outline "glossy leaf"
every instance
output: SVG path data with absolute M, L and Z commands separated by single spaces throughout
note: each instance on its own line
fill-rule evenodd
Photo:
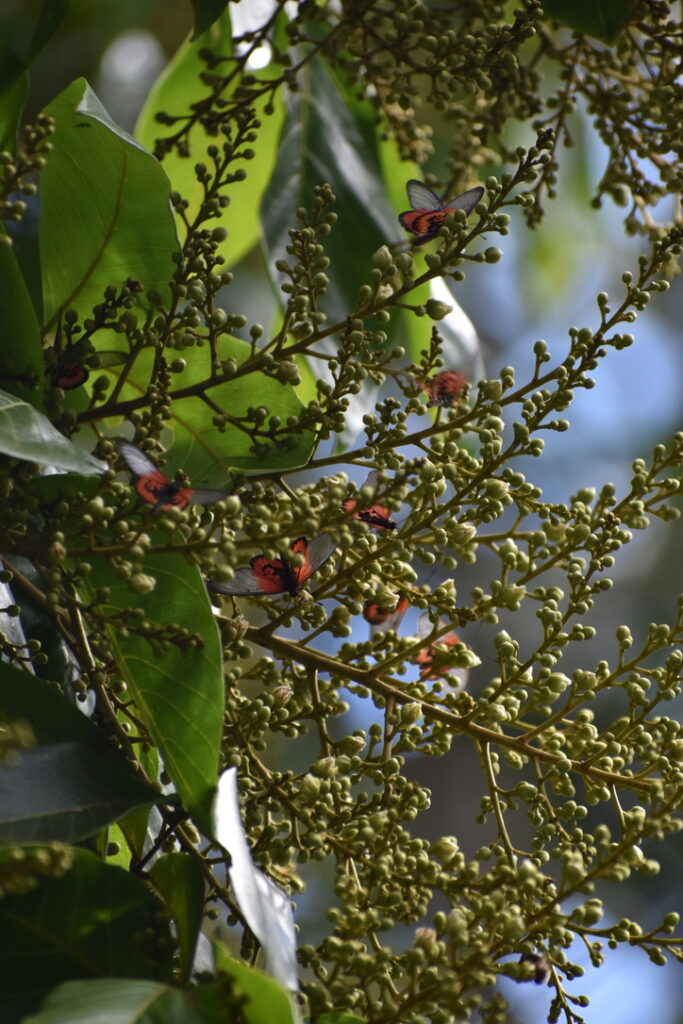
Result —
M 18 264 L 12 247 L 0 244 L 0 350 L 2 354 L 2 364 L 0 368 L 0 382 L 6 390 L 34 404 L 38 403 L 40 392 L 27 387 L 26 383 L 18 380 L 17 376 L 32 371 L 34 377 L 39 381 L 43 372 L 43 360 L 39 325 L 28 290 Z M 9 144 L 3 146 L 0 139 L 0 149 L 12 149 Z
M 43 995 L 61 982 L 77 978 L 110 977 L 169 979 L 172 971 L 172 944 L 168 922 L 161 907 L 144 882 L 119 868 L 101 862 L 88 851 L 74 849 L 72 865 L 63 876 L 44 878 L 34 889 L 22 894 L 6 894 L 0 904 L 0 1019 L 7 1019 L 17 1004 L 36 1009 Z
M 43 0 L 35 27 L 25 55 L 26 64 L 33 62 L 58 29 L 69 12 L 70 0 Z
M 217 411 L 194 395 L 174 400 L 167 426 L 173 430 L 172 450 L 173 468 L 182 468 L 195 485 L 229 489 L 234 485 L 233 469 L 265 472 L 295 468 L 306 464 L 313 448 L 313 436 L 309 431 L 288 436 L 286 444 L 279 448 L 262 435 L 256 438 L 267 450 L 257 453 L 252 451 L 253 440 L 246 432 L 231 424 L 222 433 L 213 423 Z M 295 389 L 261 373 L 251 373 L 211 388 L 207 392 L 213 404 L 235 418 L 243 417 L 250 407 L 267 407 L 270 416 L 278 416 L 284 425 L 289 417 L 299 417 L 303 407 Z M 145 351 L 137 360 L 121 393 L 122 401 L 145 393 L 149 381 L 152 354 Z M 205 360 L 198 351 L 194 358 L 188 359 L 186 369 L 173 377 L 174 389 L 191 387 L 206 379 L 210 372 L 208 353 Z M 230 337 L 221 339 L 219 352 L 221 360 L 232 359 L 239 365 L 249 357 L 250 347 L 246 342 Z
M 208 88 L 199 78 L 208 67 L 198 54 L 207 49 L 220 56 L 229 57 L 233 51 L 230 13 L 225 8 L 225 0 L 219 0 L 220 11 L 210 17 L 200 38 L 185 41 L 160 76 L 149 94 L 136 125 L 135 135 L 153 153 L 156 140 L 172 136 L 178 130 L 178 124 L 167 126 L 156 121 L 157 113 L 164 112 L 175 117 L 191 115 L 193 105 L 208 97 Z M 254 107 L 261 123 L 256 141 L 250 144 L 255 157 L 245 163 L 246 179 L 231 185 L 230 205 L 210 221 L 210 227 L 226 227 L 228 236 L 218 249 L 227 267 L 236 264 L 261 238 L 259 211 L 262 198 L 275 166 L 284 116 L 284 105 L 279 91 L 274 97 L 268 97 L 273 109 L 266 115 L 264 109 L 267 100 L 258 100 Z M 204 188 L 198 181 L 194 168 L 198 160 L 212 166 L 206 148 L 217 144 L 216 138 L 208 135 L 201 125 L 195 125 L 189 132 L 190 157 L 180 157 L 175 150 L 162 155 L 162 165 L 173 186 L 189 203 L 187 217 L 192 223 L 204 199 Z M 252 71 L 255 80 L 266 80 L 271 72 L 266 68 Z M 185 226 L 179 221 L 178 232 L 184 238 Z M 221 95 L 226 99 L 230 94 L 229 89 Z
M 23 62 L 17 57 L 15 53 L 0 40 L 0 151 L 16 152 L 17 132 L 28 89 L 28 79 Z
M 296 226 L 295 212 L 299 207 L 312 208 L 315 185 L 330 183 L 337 199 L 335 210 L 340 217 L 324 241 L 326 254 L 336 270 L 328 291 L 320 300 L 319 307 L 327 316 L 329 324 L 341 321 L 357 307 L 359 287 L 369 281 L 372 254 L 381 246 L 397 239 L 398 227 L 384 191 L 375 128 L 375 114 L 369 103 L 356 101 L 322 58 L 315 58 L 301 71 L 298 91 L 287 94 L 287 116 L 279 149 L 278 160 L 262 202 L 261 213 L 268 264 L 275 285 L 279 291 L 281 276 L 274 265 L 278 259 L 288 258 L 289 230 Z M 349 443 L 362 427 L 362 417 L 373 402 L 376 391 L 366 382 L 362 396 L 351 400 L 346 414 L 347 426 L 343 442 Z M 387 334 L 387 348 L 394 344 L 402 318 L 395 317 L 382 328 Z M 314 372 L 324 377 L 328 370 L 321 360 L 310 362 Z M 333 340 L 320 346 L 332 355 L 338 342 Z
M 59 311 L 72 307 L 85 314 L 102 301 L 106 286 L 121 287 L 130 276 L 141 284 L 145 293 L 152 288 L 162 296 L 169 295 L 168 283 L 174 271 L 172 256 L 178 247 L 173 216 L 169 203 L 170 185 L 158 162 L 135 140 L 112 121 L 84 79 L 76 80 L 48 106 L 46 113 L 55 119 L 56 126 L 49 160 L 40 176 L 41 211 L 40 242 L 43 282 L 44 319 L 47 326 L 55 323 Z
M 632 18 L 635 7 L 633 0 L 544 0 L 543 7 L 545 15 L 561 21 L 577 31 L 601 40 L 612 45 Z
M 75 445 L 58 431 L 44 415 L 27 403 L 8 393 L 0 391 L 0 453 L 53 468 L 59 472 L 74 472 L 86 475 L 101 474 L 107 470 L 107 465 Z
M 227 5 L 228 0 L 191 0 L 195 15 L 194 38 L 200 36 L 207 31 L 222 14 Z
M 236 994 L 240 992 L 246 997 L 241 1009 L 246 1024 L 296 1024 L 297 1019 L 289 993 L 270 976 L 231 957 L 225 948 L 216 943 L 214 947 L 216 968 L 220 973 L 231 978 L 237 984 L 233 990 Z
M 135 703 L 135 712 L 147 727 L 184 806 L 202 831 L 210 830 L 210 810 L 217 778 L 224 703 L 221 651 L 217 629 L 201 574 L 179 555 L 165 554 L 151 560 L 145 571 L 156 579 L 156 588 L 148 593 L 133 593 L 105 559 L 91 558 L 92 570 L 82 596 L 90 600 L 94 589 L 105 586 L 110 589 L 109 600 L 102 606 L 106 616 L 115 616 L 121 609 L 142 608 L 145 618 L 163 627 L 177 624 L 201 638 L 201 646 L 155 648 L 146 640 L 133 634 L 123 635 L 115 617 L 106 628 L 112 655 Z
M 369 279 L 372 253 L 381 246 L 396 239 L 399 230 L 382 185 L 379 155 L 373 134 L 366 134 L 366 129 L 376 120 L 370 106 L 353 100 L 322 59 L 310 60 L 302 74 L 301 87 L 287 96 L 287 117 L 279 150 L 278 161 L 265 196 L 261 212 L 269 261 L 274 279 L 280 280 L 274 265 L 276 259 L 285 258 L 290 229 L 295 226 L 294 213 L 299 206 L 311 208 L 315 185 L 330 183 L 336 196 L 339 219 L 325 241 L 326 252 L 337 272 L 321 304 L 331 321 L 340 320 L 356 307 L 359 287 Z
M 134 806 L 152 802 L 159 797 L 158 791 L 139 780 L 130 769 L 123 758 L 103 756 L 83 743 L 67 742 L 37 747 L 23 751 L 10 761 L 0 764 L 0 846 L 35 844 L 56 841 L 71 843 L 80 841 L 121 816 Z
M 172 852 L 163 855 L 155 861 L 150 871 L 150 882 L 164 902 L 176 928 L 179 947 L 179 966 L 181 979 L 187 982 L 192 967 L 196 945 L 203 918 L 205 882 L 203 873 L 197 859 L 185 853 Z
M 25 1024 L 114 1024 L 227 1024 L 224 1016 L 206 1016 L 194 1007 L 189 993 L 151 981 L 122 978 L 103 978 L 94 980 L 66 982 L 53 990 L 45 1000 L 39 1011 L 26 1020 Z
M 251 930 L 259 941 L 266 955 L 267 971 L 281 984 L 292 991 L 298 988 L 296 941 L 292 911 L 289 899 L 253 862 L 241 819 L 237 790 L 236 769 L 232 768 L 224 772 L 219 782 L 215 805 L 213 834 L 231 856 L 230 882 L 240 909 Z

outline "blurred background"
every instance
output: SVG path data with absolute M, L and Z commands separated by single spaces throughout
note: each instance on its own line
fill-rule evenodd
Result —
M 479 336 L 485 376 L 496 377 L 503 366 L 513 365 L 518 381 L 526 380 L 533 366 L 533 343 L 541 337 L 560 359 L 566 351 L 570 326 L 597 328 L 596 292 L 608 291 L 617 305 L 622 295 L 621 273 L 635 270 L 643 241 L 623 235 L 622 211 L 607 203 L 598 212 L 591 208 L 592 186 L 602 173 L 608 155 L 580 110 L 574 124 L 575 148 L 563 152 L 557 197 L 540 229 L 531 233 L 515 209 L 508 237 L 494 240 L 505 253 L 498 265 L 472 265 L 455 295 Z M 564 434 L 545 432 L 545 457 L 519 466 L 551 501 L 564 502 L 579 488 L 613 482 L 619 495 L 628 489 L 631 463 L 683 427 L 683 345 L 683 290 L 678 277 L 667 294 L 658 296 L 630 329 L 637 343 L 601 362 L 593 391 L 579 391 L 568 413 L 572 429 Z M 190 0 L 73 0 L 70 16 L 34 64 L 27 113 L 28 120 L 76 77 L 85 75 L 114 119 L 131 131 L 149 87 L 193 25 Z M 655 521 L 622 552 L 611 575 L 616 584 L 588 618 L 598 629 L 596 640 L 569 653 L 563 672 L 615 657 L 614 632 L 621 623 L 631 627 L 637 647 L 650 623 L 673 621 L 683 562 L 683 534 L 680 525 Z M 644 1020 L 673 1024 L 683 1022 L 683 991 L 679 964 L 655 968 L 639 950 L 608 951 L 607 967 L 593 971 L 582 948 L 567 953 L 585 966 L 586 976 L 569 986 L 570 992 L 587 992 L 592 1002 L 585 1015 L 590 1024 L 624 1024 Z M 475 826 L 481 773 L 468 744 L 455 740 L 449 757 L 435 761 L 415 756 L 409 763 L 409 774 L 433 792 L 432 808 L 415 826 L 430 838 L 453 833 L 467 855 L 491 839 L 492 825 Z M 646 928 L 656 926 L 667 911 L 680 909 L 683 877 L 683 841 L 670 837 L 664 850 L 654 846 L 644 853 L 661 860 L 661 873 L 652 879 L 636 875 L 620 885 L 602 886 L 597 893 L 605 902 L 609 920 L 633 916 Z M 268 324 L 276 307 L 269 284 L 264 287 L 264 264 L 256 250 L 235 267 L 242 309 L 250 320 Z M 40 6 L 37 0 L 3 0 L 0 28 L 6 43 L 21 53 L 29 38 Z M 548 989 L 501 980 L 501 989 L 513 1008 L 511 1021 L 539 1024 L 547 1018 Z M 324 924 L 319 912 L 329 893 L 324 869 L 308 867 L 309 889 L 300 902 L 299 917 L 304 942 L 322 937 Z M 464 636 L 483 661 L 471 674 L 469 688 L 475 696 L 495 671 L 491 627 L 475 626 Z M 483 554 L 474 565 L 460 566 L 455 576 L 462 604 L 474 585 L 487 586 L 497 567 Z M 539 632 L 533 610 L 525 608 L 506 624 L 525 650 L 532 649 Z M 348 728 L 368 727 L 367 704 L 351 701 Z M 437 136 L 434 157 L 426 169 L 442 175 L 445 142 Z M 404 633 L 415 631 L 415 611 L 404 620 Z M 534 136 L 519 127 L 519 143 L 530 145 Z M 680 717 L 681 699 L 663 712 Z M 357 639 L 365 638 L 368 626 L 359 618 Z M 662 203 L 661 218 L 672 216 Z M 396 938 L 409 943 L 411 934 Z

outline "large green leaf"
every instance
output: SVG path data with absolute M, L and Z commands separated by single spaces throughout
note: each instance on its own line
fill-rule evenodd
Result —
M 199 53 L 207 49 L 220 56 L 229 57 L 232 53 L 232 34 L 229 11 L 207 14 L 206 31 L 194 41 L 185 41 L 150 91 L 137 123 L 135 133 L 146 148 L 153 152 L 156 140 L 175 134 L 179 125 L 163 126 L 156 119 L 156 115 L 162 112 L 178 117 L 187 117 L 192 111 L 192 107 L 207 97 L 209 88 L 198 77 L 207 70 L 206 62 L 200 59 Z M 258 100 L 255 109 L 261 123 L 256 142 L 249 143 L 255 157 L 243 165 L 247 175 L 244 181 L 233 183 L 230 194 L 231 202 L 210 225 L 226 227 L 228 236 L 218 249 L 227 266 L 233 265 L 261 239 L 259 212 L 262 196 L 271 177 L 277 156 L 280 134 L 284 118 L 284 107 L 279 91 L 274 97 L 268 96 L 273 112 L 265 113 L 265 100 Z M 173 186 L 189 203 L 187 215 L 191 223 L 204 199 L 204 192 L 194 170 L 197 161 L 212 163 L 207 154 L 207 147 L 220 144 L 218 139 L 208 135 L 200 125 L 195 125 L 190 131 L 188 140 L 190 155 L 182 158 L 175 150 L 162 156 L 163 166 Z M 252 72 L 255 79 L 267 79 L 270 73 L 267 68 Z M 225 8 L 225 0 L 211 6 Z M 179 233 L 184 233 L 184 226 L 179 223 Z M 201 23 L 198 10 L 196 24 Z
M 123 758 L 117 758 L 112 750 L 111 755 L 103 756 L 86 744 L 74 742 L 62 742 L 25 750 L 9 762 L 0 764 L 0 846 L 35 844 L 56 841 L 71 843 L 82 840 L 123 815 L 133 807 L 152 802 L 159 797 L 159 792 L 137 778 Z
M 194 37 L 202 36 L 222 14 L 227 6 L 228 0 L 192 0 L 192 4 L 195 14 L 195 18 Z
M 33 62 L 46 44 L 57 31 L 69 12 L 70 6 L 70 0 L 43 0 L 38 17 L 25 57 L 27 63 Z
M 40 393 L 30 389 L 15 378 L 29 370 L 39 379 L 43 372 L 43 362 L 39 323 L 25 282 L 16 260 L 13 248 L 0 243 L 0 378 L 0 382 L 7 391 L 36 403 L 36 395 Z
M 294 1024 L 294 1017 L 289 993 L 268 975 L 232 958 L 226 949 L 218 943 L 213 943 L 217 970 L 233 980 L 236 985 L 233 991 L 243 993 L 246 998 L 241 1010 L 246 1024 Z
M 287 115 L 277 163 L 260 207 L 269 268 L 275 285 L 279 290 L 280 276 L 275 266 L 277 260 L 288 257 L 286 250 L 290 243 L 289 230 L 295 226 L 295 212 L 299 207 L 312 208 L 315 186 L 327 182 L 336 194 L 339 219 L 323 242 L 334 271 L 327 293 L 320 300 L 319 307 L 327 316 L 330 323 L 342 321 L 357 307 L 359 287 L 369 282 L 372 255 L 380 246 L 397 240 L 398 226 L 384 191 L 376 128 L 376 116 L 370 104 L 356 99 L 322 58 L 314 58 L 301 70 L 298 91 L 287 94 Z M 372 405 L 376 391 L 367 381 L 360 396 L 350 398 L 344 442 L 349 443 L 361 428 L 363 416 Z M 395 316 L 382 329 L 387 332 L 387 348 L 401 341 L 401 318 Z M 318 360 L 311 363 L 314 374 L 326 377 L 327 368 Z M 333 337 L 323 347 L 331 354 L 335 352 L 336 341 Z
M 215 410 L 195 395 L 173 400 L 167 425 L 173 432 L 173 469 L 181 467 L 195 484 L 230 489 L 233 483 L 231 469 L 265 472 L 296 468 L 307 462 L 314 444 L 311 432 L 289 436 L 287 446 L 278 447 L 261 436 L 256 440 L 267 445 L 267 451 L 256 453 L 251 450 L 253 442 L 250 436 L 242 430 L 231 425 L 221 432 L 214 424 Z M 233 417 L 243 417 L 249 408 L 266 407 L 270 417 L 278 416 L 284 425 L 290 417 L 299 417 L 303 407 L 295 389 L 259 372 L 255 372 L 211 388 L 207 392 L 213 404 Z M 153 355 L 147 350 L 137 360 L 121 392 L 122 401 L 144 395 L 149 384 Z M 174 376 L 174 389 L 191 388 L 207 378 L 210 372 L 209 360 L 198 351 L 192 351 L 183 372 Z M 222 360 L 233 359 L 239 365 L 249 357 L 251 349 L 247 343 L 233 337 L 226 337 L 220 340 L 219 354 Z
M 176 928 L 179 948 L 179 964 L 180 976 L 183 982 L 187 982 L 192 967 L 196 945 L 203 918 L 205 884 L 203 872 L 197 859 L 185 853 L 172 852 L 157 858 L 150 871 L 150 881 L 165 904 Z
M 0 40 L 0 151 L 15 152 L 17 137 L 17 131 L 28 88 L 28 79 L 23 62 L 16 55 L 13 51 Z
M 157 580 L 155 590 L 142 594 L 134 593 L 105 559 L 91 558 L 92 569 L 82 595 L 90 601 L 94 589 L 109 587 L 109 599 L 101 606 L 105 615 L 114 617 L 106 629 L 113 658 L 128 687 L 136 706 L 136 712 L 146 725 L 185 808 L 204 832 L 210 831 L 212 801 L 217 779 L 224 704 L 221 651 L 218 633 L 206 591 L 199 572 L 179 555 L 165 554 L 151 560 L 145 570 Z M 146 619 L 158 624 L 161 630 L 176 623 L 201 638 L 201 647 L 192 646 L 182 650 L 174 645 L 159 649 L 133 633 L 123 634 L 115 617 L 119 612 L 140 607 Z
M 46 112 L 55 119 L 56 128 L 51 140 L 54 148 L 41 175 L 41 213 L 40 242 L 43 282 L 44 319 L 47 326 L 54 323 L 60 310 L 73 307 L 85 314 L 102 301 L 106 286 L 121 287 L 128 277 L 139 281 L 145 291 L 153 289 L 163 297 L 169 294 L 168 284 L 174 271 L 172 255 L 178 246 L 173 215 L 169 203 L 170 185 L 158 162 L 136 141 L 112 121 L 84 79 L 75 81 L 49 105 Z
M 70 981 L 58 986 L 45 1000 L 38 1012 L 26 1020 L 24 1024 L 113 1024 L 225 1024 L 226 1016 L 208 1016 L 195 1009 L 189 993 L 150 981 L 109 978 L 87 981 Z
M 61 982 L 79 978 L 112 977 L 169 979 L 172 972 L 172 943 L 169 926 L 161 905 L 143 881 L 116 867 L 102 863 L 92 854 L 76 848 L 72 865 L 63 876 L 43 879 L 34 889 L 22 894 L 6 894 L 0 904 L 0 1020 L 12 1019 L 16 1005 L 36 1009 L 43 995 Z
M 292 1014 L 275 1016 L 271 1011 L 276 1002 L 267 998 L 264 1002 L 268 1016 L 256 1018 L 249 1003 L 242 1009 L 242 989 L 239 983 L 230 985 L 227 979 L 213 984 L 207 984 L 185 991 L 153 982 L 128 979 L 108 978 L 93 980 L 66 982 L 49 994 L 38 1012 L 23 1022 L 23 1024 L 232 1024 L 238 1019 L 249 1024 L 292 1024 Z M 243 968 L 254 975 L 254 986 L 264 977 L 259 971 Z
M 577 31 L 601 40 L 609 45 L 614 43 L 633 15 L 635 7 L 634 0 L 544 0 L 543 7 L 546 16 L 560 20 Z
M 300 88 L 287 96 L 287 116 L 276 167 L 263 200 L 261 212 L 270 266 L 276 279 L 275 260 L 285 257 L 296 208 L 312 206 L 314 186 L 328 182 L 336 194 L 339 219 L 324 244 L 334 268 L 331 285 L 321 305 L 332 321 L 341 320 L 356 307 L 359 287 L 369 279 L 372 253 L 382 245 L 397 240 L 398 227 L 384 191 L 375 126 L 376 116 L 370 105 L 355 100 L 320 57 L 308 62 L 300 77 Z
M 0 453 L 54 468 L 59 472 L 74 472 L 85 475 L 101 474 L 107 470 L 107 465 L 75 445 L 55 429 L 49 420 L 32 406 L 10 394 L 0 391 Z

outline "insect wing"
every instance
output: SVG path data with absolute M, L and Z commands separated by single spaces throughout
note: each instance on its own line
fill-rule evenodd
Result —
M 409 607 L 409 600 L 402 595 L 394 609 L 389 610 L 369 601 L 365 602 L 363 609 L 363 616 L 371 627 L 371 635 L 377 632 L 386 632 L 390 630 L 397 630 Z
M 464 192 L 442 205 L 448 211 L 454 211 L 461 210 L 468 214 L 472 211 L 483 196 L 485 189 L 481 186 L 476 186 Z
M 271 573 L 261 564 L 261 560 L 268 563 L 272 566 L 276 566 L 280 559 L 271 560 L 262 555 L 252 560 L 252 564 L 248 567 L 241 567 L 235 570 L 233 578 L 226 582 L 209 581 L 208 589 L 213 592 L 227 595 L 240 596 L 259 595 L 281 593 L 285 588 L 281 585 L 281 579 L 277 573 Z M 256 568 L 252 567 L 254 562 L 259 562 Z
M 122 439 L 117 439 L 116 444 L 119 453 L 132 473 L 139 477 L 144 477 L 156 473 L 168 483 L 168 481 L 164 474 L 159 470 L 154 462 L 144 453 L 131 443 Z
M 228 496 L 228 492 L 216 489 L 208 489 L 198 488 L 196 489 L 188 489 L 187 492 L 191 503 L 202 505 L 209 505 L 224 499 Z
M 409 201 L 414 211 L 435 211 L 444 209 L 444 205 L 432 189 L 417 179 L 410 179 L 406 185 L 406 189 Z
M 308 543 L 305 538 L 297 538 L 291 545 L 292 552 L 302 554 L 306 557 L 302 565 L 294 568 L 298 585 L 306 581 L 333 553 L 336 549 L 337 545 L 330 535 L 323 533 Z

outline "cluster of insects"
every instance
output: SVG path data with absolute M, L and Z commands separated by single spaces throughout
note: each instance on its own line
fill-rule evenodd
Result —
M 298 556 L 295 561 L 283 555 L 274 558 L 261 554 L 254 556 L 248 566 L 237 567 L 231 580 L 223 583 L 210 581 L 207 588 L 214 593 L 236 597 L 256 597 L 286 594 L 296 598 L 301 587 L 333 554 L 337 546 L 330 534 L 323 533 L 309 541 L 306 537 L 297 537 L 290 546 L 291 554 Z M 120 439 L 116 442 L 119 453 L 134 477 L 134 487 L 140 498 L 157 510 L 168 508 L 186 509 L 190 504 L 208 505 L 226 498 L 229 492 L 181 484 L 167 477 L 148 455 L 126 440 Z M 441 201 L 431 189 L 418 180 L 411 179 L 407 184 L 407 193 L 412 209 L 399 215 L 400 225 L 416 236 L 416 245 L 436 237 L 447 216 L 459 209 L 468 215 L 484 195 L 483 187 L 477 186 L 445 202 Z M 428 406 L 452 407 L 468 384 L 466 377 L 459 370 L 446 370 L 419 384 L 428 397 Z M 401 594 L 395 607 L 387 609 L 367 601 L 363 613 L 373 631 L 397 630 L 410 605 L 407 598 Z M 459 642 L 455 633 L 449 632 L 432 645 L 423 648 L 415 659 L 423 679 L 437 678 L 445 673 L 441 669 L 442 653 Z M 343 501 L 342 510 L 375 530 L 396 530 L 388 508 L 378 504 L 362 508 L 354 497 Z M 66 352 L 60 359 L 52 375 L 53 383 L 66 390 L 82 385 L 88 379 L 88 370 Z M 426 638 L 434 629 L 429 617 L 425 612 L 419 619 L 418 628 L 421 637 Z M 365 486 L 376 488 L 376 474 L 371 473 Z

